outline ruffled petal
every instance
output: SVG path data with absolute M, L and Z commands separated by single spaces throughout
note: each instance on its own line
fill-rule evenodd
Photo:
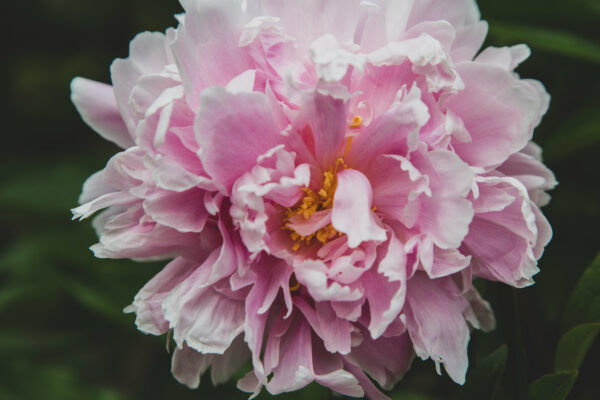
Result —
M 244 173 L 256 165 L 258 157 L 284 141 L 273 119 L 267 99 L 264 95 L 256 92 L 232 94 L 217 86 L 204 91 L 201 97 L 200 107 L 195 120 L 195 128 L 196 136 L 201 148 L 200 157 L 206 172 L 229 192 L 234 182 Z

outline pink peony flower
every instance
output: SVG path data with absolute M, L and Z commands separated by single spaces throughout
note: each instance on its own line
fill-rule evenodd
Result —
M 163 33 L 140 33 L 131 43 L 129 57 L 112 63 L 112 86 L 79 78 L 72 81 L 72 100 L 86 123 L 123 149 L 86 182 L 74 218 L 85 218 L 103 209 L 93 222 L 100 241 L 91 248 L 97 257 L 171 260 L 164 269 L 142 288 L 126 311 L 136 313 L 136 326 L 143 332 L 159 336 L 170 331 L 177 346 L 171 367 L 176 380 L 194 388 L 209 367 L 214 384 L 226 381 L 250 359 L 253 368 L 237 383 L 240 389 L 257 394 L 263 387 L 273 394 L 296 390 L 314 381 L 348 396 L 387 399 L 374 384 L 389 390 L 406 372 L 414 358 L 431 359 L 459 384 L 463 384 L 468 364 L 467 349 L 471 329 L 493 329 L 493 313 L 471 284 L 473 276 L 498 281 L 517 287 L 529 286 L 552 230 L 538 208 L 550 200 L 546 192 L 556 184 L 552 173 L 541 162 L 539 148 L 529 140 L 550 99 L 539 81 L 520 79 L 513 69 L 529 55 L 528 47 L 488 48 L 477 55 L 488 29 L 473 1 L 309 0 L 180 0 L 186 12 L 177 16 L 180 25 Z

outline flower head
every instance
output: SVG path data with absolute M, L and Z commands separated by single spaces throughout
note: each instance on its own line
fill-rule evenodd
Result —
M 177 16 L 179 26 L 164 33 L 141 33 L 131 43 L 129 57 L 112 63 L 112 86 L 77 78 L 72 82 L 72 99 L 84 120 L 102 136 L 123 148 L 104 169 L 87 179 L 74 217 L 85 218 L 103 209 L 93 222 L 101 240 L 91 248 L 98 257 L 171 260 L 164 269 L 142 288 L 127 311 L 135 312 L 139 330 L 157 335 L 171 331 L 177 345 L 171 368 L 177 380 L 193 388 L 209 367 L 213 383 L 224 382 L 250 359 L 253 367 L 238 383 L 238 388 L 257 394 L 263 387 L 274 394 L 298 389 L 314 381 L 346 395 L 385 398 L 373 382 L 388 390 L 405 374 L 415 356 L 436 361 L 455 382 L 463 384 L 468 364 L 467 349 L 471 329 L 490 330 L 494 325 L 493 313 L 471 284 L 473 276 L 498 281 L 517 287 L 529 286 L 552 230 L 538 208 L 550 200 L 545 192 L 556 184 L 552 173 L 540 162 L 540 150 L 530 139 L 550 100 L 540 82 L 520 79 L 513 69 L 530 54 L 526 45 L 479 50 L 488 29 L 473 1 L 309 0 L 180 0 L 186 12 Z

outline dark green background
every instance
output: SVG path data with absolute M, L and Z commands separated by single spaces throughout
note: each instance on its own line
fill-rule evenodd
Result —
M 0 399 L 243 399 L 248 397 L 230 384 L 213 388 L 207 376 L 198 390 L 190 390 L 176 383 L 169 373 L 170 361 L 165 349 L 165 338 L 146 337 L 135 329 L 132 316 L 120 312 L 144 283 L 160 269 L 160 265 L 97 259 L 86 249 L 96 241 L 90 224 L 70 222 L 69 208 L 74 206 L 85 177 L 102 167 L 117 148 L 101 139 L 82 123 L 69 100 L 69 81 L 78 75 L 109 83 L 109 65 L 114 58 L 127 56 L 128 42 L 142 30 L 162 30 L 177 23 L 171 16 L 181 10 L 176 0 L 31 0 L 3 2 L 2 87 L 2 136 L 0 174 Z M 600 249 L 600 99 L 600 2 L 593 0 L 549 1 L 481 0 L 482 17 L 490 22 L 489 45 L 509 45 L 527 41 L 534 53 L 518 70 L 522 76 L 541 80 L 553 97 L 550 110 L 534 137 L 545 149 L 545 159 L 560 183 L 545 211 L 556 233 L 542 260 L 536 286 L 518 291 L 493 283 L 481 287 L 497 314 L 498 330 L 488 335 L 475 331 L 470 344 L 471 368 L 501 344 L 507 344 L 509 356 L 498 398 L 523 399 L 527 383 L 552 370 L 554 351 L 562 330 L 561 323 L 563 307 L 581 274 Z M 432 362 L 415 361 L 412 369 L 392 393 L 393 400 L 465 398 L 467 393 L 444 376 L 437 376 Z M 597 362 L 600 346 L 596 342 L 584 362 L 570 399 L 596 399 L 600 390 Z M 280 399 L 327 399 L 336 397 L 316 385 Z

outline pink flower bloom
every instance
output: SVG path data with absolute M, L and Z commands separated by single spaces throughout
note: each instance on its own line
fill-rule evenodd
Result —
M 86 182 L 74 217 L 83 219 L 103 209 L 93 222 L 100 239 L 92 248 L 97 257 L 172 260 L 137 295 L 126 311 L 135 312 L 138 329 L 157 336 L 171 331 L 176 345 L 171 369 L 178 381 L 195 388 L 208 367 L 214 384 L 226 381 L 249 359 L 254 367 L 237 383 L 240 389 L 257 394 L 263 387 L 273 394 L 296 390 L 314 381 L 348 396 L 386 399 L 374 384 L 389 390 L 406 372 L 414 358 L 431 359 L 459 384 L 463 384 L 468 364 L 467 347 L 472 329 L 492 330 L 493 313 L 471 284 L 473 276 L 521 287 L 530 285 L 543 249 L 551 237 L 550 227 L 538 208 L 550 200 L 546 192 L 556 185 L 553 175 L 540 161 L 540 149 L 530 141 L 550 99 L 539 81 L 520 79 L 513 69 L 530 54 L 526 45 L 479 50 L 488 29 L 473 1 L 309 0 L 180 0 L 186 12 L 177 16 L 179 26 L 164 33 L 141 33 L 131 43 L 129 57 L 112 63 L 112 86 L 77 78 L 72 81 L 72 100 L 86 123 L 123 149 Z

